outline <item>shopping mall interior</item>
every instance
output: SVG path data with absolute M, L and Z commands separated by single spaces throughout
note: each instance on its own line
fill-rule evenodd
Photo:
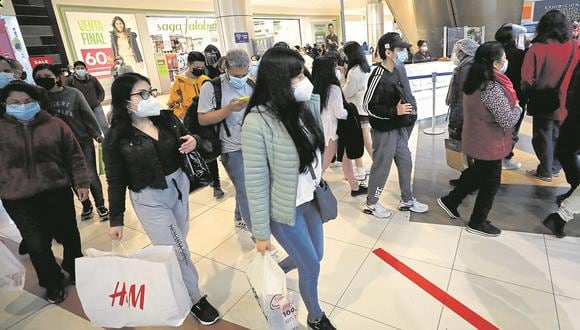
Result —
M 130 52 L 125 64 L 150 79 L 151 88 L 158 89 L 160 104 L 167 105 L 173 84 L 188 68 L 188 53 L 214 45 L 224 57 L 231 49 L 243 49 L 250 55 L 262 55 L 280 41 L 300 50 L 318 44 L 328 44 L 329 35 L 336 34 L 339 50 L 350 40 L 367 45 L 365 52 L 369 65 L 380 60 L 372 51 L 383 33 L 398 32 L 411 46 L 410 55 L 420 52 L 418 40 L 427 41 L 431 60 L 420 63 L 410 60 L 404 65 L 417 106 L 417 120 L 407 143 L 412 156 L 411 184 L 414 198 L 428 206 L 428 211 L 422 214 L 399 209 L 401 196 L 397 158 L 378 202 L 393 213 L 384 220 L 362 212 L 367 194 L 354 197 L 339 162 L 332 163 L 323 176 L 338 202 L 338 216 L 323 225 L 323 251 L 317 289 L 320 308 L 337 329 L 360 330 L 405 329 L 580 329 L 580 218 L 566 224 L 566 237 L 558 238 L 542 222 L 559 208 L 556 199 L 571 188 L 565 171 L 555 172 L 550 182 L 528 175 L 539 164 L 534 147 L 533 117 L 523 116 L 512 160 L 519 166 L 501 172 L 501 183 L 488 219 L 503 231 L 497 238 L 468 233 L 467 226 L 478 193 L 470 194 L 457 210 L 464 217 L 452 220 L 437 200 L 454 189 L 450 182 L 462 174 L 451 165 L 448 142 L 449 92 L 455 65 L 452 54 L 456 41 L 468 38 L 480 44 L 494 40 L 496 31 L 508 22 L 519 29 L 514 43 L 527 49 L 542 15 L 557 8 L 575 24 L 577 38 L 580 7 L 578 0 L 333 0 L 301 1 L 263 0 L 4 0 L 0 2 L 0 55 L 20 61 L 27 74 L 22 80 L 34 84 L 33 67 L 50 63 L 67 75 L 74 61 L 84 60 L 87 73 L 99 80 L 104 89 L 103 113 L 111 112 L 111 87 L 115 79 L 112 69 L 121 52 Z M 104 281 L 122 281 L 132 277 L 167 282 L 178 261 L 151 260 L 169 265 L 148 273 L 143 269 L 121 272 L 111 264 L 102 262 L 92 278 L 76 279 L 76 285 L 66 286 L 66 299 L 58 304 L 49 303 L 29 255 L 18 252 L 23 237 L 15 222 L 0 204 L 0 261 L 18 265 L 25 282 L 9 287 L 16 277 L 0 267 L 0 329 L 242 329 L 308 329 L 309 312 L 301 295 L 297 270 L 286 273 L 284 297 L 292 307 L 293 327 L 278 327 L 268 320 L 248 271 L 259 257 L 252 232 L 236 225 L 236 190 L 223 164 L 224 156 L 219 165 L 224 196 L 218 199 L 209 185 L 190 193 L 186 237 L 191 261 L 199 274 L 199 288 L 221 315 L 219 322 L 206 327 L 192 314 L 171 319 L 168 315 L 180 304 L 172 296 L 173 284 L 164 287 L 169 291 L 144 291 L 137 294 L 133 285 L 124 307 L 115 309 L 114 283 L 109 292 L 96 292 Z M 95 250 L 106 252 L 106 260 L 139 259 L 139 253 L 154 246 L 127 193 L 123 238 L 120 245 L 109 236 L 110 224 L 97 216 L 81 221 L 84 205 L 74 199 L 82 250 L 87 260 Z M 160 323 L 140 324 L 135 306 L 139 298 L 156 308 L 145 308 L 149 316 L 156 315 Z M 95 143 L 97 165 L 107 205 L 109 193 L 101 145 Z M 116 41 L 115 22 L 122 22 L 130 38 L 125 48 Z M 274 260 L 279 261 L 290 255 L 272 236 Z M 62 244 L 55 240 L 50 244 L 59 264 L 66 255 Z M 367 151 L 362 158 L 363 167 L 370 171 L 373 161 Z M 123 320 L 123 310 L 132 315 L 131 321 Z M 97 307 L 95 301 L 107 303 Z

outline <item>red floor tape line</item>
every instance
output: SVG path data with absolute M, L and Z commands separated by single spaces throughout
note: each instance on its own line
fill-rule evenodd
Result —
M 494 325 L 454 298 L 412 269 L 390 254 L 382 249 L 380 248 L 373 251 L 374 254 L 410 280 L 425 291 L 443 304 L 476 328 L 488 330 L 489 329 L 500 329 Z

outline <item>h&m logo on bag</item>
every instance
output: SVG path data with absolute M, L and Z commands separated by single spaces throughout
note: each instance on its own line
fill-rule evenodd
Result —
M 127 293 L 126 287 L 126 283 L 122 281 L 122 287 L 119 292 L 119 287 L 120 283 L 118 280 L 113 293 L 109 296 L 112 300 L 111 306 L 114 307 L 115 305 L 115 301 L 118 300 L 118 306 L 124 306 L 125 302 L 130 307 L 137 308 L 137 304 L 142 311 L 144 307 L 145 289 L 145 284 L 140 285 L 139 289 L 137 291 L 137 285 L 133 284 L 129 286 L 129 290 Z

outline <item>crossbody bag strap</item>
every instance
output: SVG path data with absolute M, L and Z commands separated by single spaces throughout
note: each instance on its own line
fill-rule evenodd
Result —
M 314 170 L 311 164 L 309 164 L 308 167 L 309 171 L 314 182 L 317 183 L 317 179 L 316 176 L 314 172 Z

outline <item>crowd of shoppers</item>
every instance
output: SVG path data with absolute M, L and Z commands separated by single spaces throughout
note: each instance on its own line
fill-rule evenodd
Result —
M 122 58 L 118 58 L 115 79 L 111 88 L 111 122 L 106 121 L 102 105 L 106 92 L 82 61 L 74 62 L 74 72 L 61 87 L 59 70 L 49 65 L 39 65 L 32 70 L 36 86 L 22 82 L 25 71 L 16 63 L 0 56 L 0 100 L 3 105 L 0 127 L 0 199 L 22 235 L 34 267 L 51 303 L 64 301 L 66 294 L 63 271 L 69 273 L 69 282 L 74 284 L 74 259 L 82 256 L 73 198 L 74 193 L 83 204 L 81 221 L 93 218 L 93 205 L 89 199 L 89 187 L 100 219 L 110 221 L 109 237 L 119 241 L 123 236 L 126 190 L 138 219 L 153 244 L 174 246 L 181 274 L 193 305 L 191 312 L 204 326 L 218 322 L 220 314 L 200 291 L 198 274 L 190 256 L 187 244 L 190 182 L 183 168 L 184 157 L 204 142 L 196 131 L 188 132 L 182 121 L 186 114 L 195 113 L 200 125 L 216 131 L 221 161 L 235 189 L 235 225 L 249 230 L 260 254 L 273 250 L 272 235 L 289 255 L 279 263 L 284 271 L 298 270 L 300 292 L 308 312 L 308 326 L 313 329 L 335 329 L 319 304 L 318 285 L 324 242 L 322 213 L 315 193 L 333 160 L 340 162 L 352 196 L 367 195 L 361 212 L 380 218 L 388 218 L 394 213 L 379 202 L 394 160 L 401 194 L 398 210 L 425 213 L 429 208 L 414 197 L 411 182 L 413 165 L 409 142 L 417 117 L 417 103 L 410 87 L 404 63 L 409 61 L 408 45 L 397 32 L 384 34 L 375 46 L 380 62 L 372 71 L 365 55 L 369 45 L 347 42 L 342 48 L 331 24 L 325 45 L 293 49 L 280 42 L 260 56 L 251 57 L 244 50 L 232 49 L 224 57 L 214 45 L 188 55 L 188 69 L 173 83 L 166 111 L 147 77 L 134 73 L 120 73 Z M 501 169 L 512 170 L 522 166 L 511 159 L 526 106 L 533 117 L 533 144 L 540 163 L 529 175 L 548 182 L 563 169 L 571 189 L 558 198 L 559 210 L 545 218 L 544 223 L 557 237 L 563 237 L 566 223 L 580 212 L 579 175 L 576 159 L 579 150 L 580 100 L 579 44 L 574 37 L 571 23 L 559 11 L 549 11 L 539 22 L 535 39 L 527 52 L 517 48 L 517 31 L 510 23 L 497 30 L 495 41 L 479 45 L 469 38 L 457 41 L 451 58 L 456 65 L 446 101 L 450 109 L 449 135 L 460 142 L 470 162 L 449 194 L 436 201 L 451 218 L 460 218 L 457 208 L 468 194 L 479 191 L 466 231 L 486 236 L 497 236 L 502 232 L 487 219 L 501 182 Z M 96 144 L 102 143 L 110 211 L 106 208 L 96 162 Z M 340 152 L 340 145 L 351 144 L 353 139 L 372 161 L 369 176 L 360 156 L 349 158 L 349 151 Z M 557 89 L 557 104 L 543 112 L 535 95 Z M 214 197 L 223 198 L 216 159 L 208 162 L 214 183 Z M 432 60 L 426 41 L 420 40 L 412 62 Z M 55 239 L 64 245 L 64 261 L 59 267 L 50 246 Z M 341 135 L 340 126 L 354 117 L 354 129 Z

